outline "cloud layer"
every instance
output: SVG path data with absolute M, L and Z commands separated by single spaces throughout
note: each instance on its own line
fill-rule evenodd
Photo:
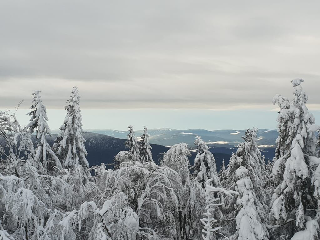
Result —
M 22 99 L 29 101 L 31 92 L 38 89 L 43 91 L 43 97 L 49 108 L 62 107 L 73 85 L 77 85 L 81 90 L 83 108 L 193 108 L 216 109 L 253 108 L 272 108 L 271 99 L 276 93 L 291 94 L 290 80 L 294 78 L 305 78 L 304 86 L 310 97 L 310 103 L 316 107 L 320 102 L 320 95 L 317 90 L 320 86 L 319 60 L 320 56 L 320 17 L 318 13 L 320 3 L 315 1 L 306 3 L 296 1 L 199 1 L 150 1 L 146 0 L 126 1 L 92 1 L 0 1 L 0 27 L 1 31 L 0 46 L 0 104 L 2 108 L 13 107 Z

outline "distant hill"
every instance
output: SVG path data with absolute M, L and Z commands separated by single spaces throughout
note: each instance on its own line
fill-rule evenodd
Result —
M 84 135 L 86 141 L 85 145 L 88 152 L 88 160 L 91 165 L 99 165 L 102 163 L 109 164 L 113 164 L 114 157 L 121 151 L 129 150 L 125 146 L 125 139 L 121 139 L 108 136 L 100 134 L 85 132 Z M 151 144 L 152 148 L 152 153 L 154 161 L 158 164 L 161 158 L 163 153 L 167 151 L 170 148 L 155 144 Z
M 150 142 L 154 144 L 165 146 L 171 146 L 178 143 L 187 143 L 191 149 L 195 149 L 194 141 L 196 136 L 200 136 L 207 143 L 216 159 L 218 169 L 219 168 L 224 158 L 227 165 L 232 153 L 236 151 L 238 144 L 243 141 L 242 137 L 245 133 L 245 130 L 218 130 L 212 131 L 200 129 L 179 130 L 173 129 L 149 129 L 148 131 L 150 135 Z M 278 133 L 276 130 L 260 129 L 258 131 L 258 143 L 261 151 L 267 161 L 273 159 L 275 150 L 275 143 Z M 109 130 L 91 130 L 89 131 L 122 139 L 126 139 L 127 135 L 127 131 Z M 139 130 L 135 132 L 136 136 L 140 136 L 143 132 Z M 192 156 L 190 161 L 193 165 L 194 156 Z
M 188 144 L 191 150 L 190 163 L 193 166 L 195 155 L 196 155 L 194 143 L 195 136 L 201 136 L 206 142 L 207 140 L 211 152 L 213 153 L 216 160 L 217 168 L 220 169 L 223 159 L 227 165 L 233 152 L 236 152 L 238 143 L 240 143 L 244 134 L 244 130 L 239 131 L 231 130 L 219 130 L 215 131 L 199 130 L 184 130 L 162 129 L 157 129 L 155 130 L 149 130 L 150 138 L 152 149 L 153 158 L 158 165 L 162 156 L 172 145 L 184 142 Z M 94 130 L 97 132 L 84 132 L 84 136 L 86 140 L 85 146 L 88 152 L 88 160 L 91 166 L 94 165 L 106 164 L 108 168 L 112 168 L 114 158 L 118 152 L 127 150 L 125 147 L 127 132 L 114 130 Z M 260 148 L 267 161 L 270 160 L 274 157 L 274 148 L 271 144 L 277 138 L 277 131 L 259 130 L 259 144 L 264 146 Z M 137 131 L 135 136 L 139 136 L 143 132 Z M 53 136 L 52 141 L 57 136 Z M 108 134 L 113 136 L 106 135 Z
M 88 153 L 87 159 L 90 165 L 90 166 L 99 165 L 102 163 L 106 164 L 108 168 L 113 168 L 114 157 L 121 151 L 126 151 L 125 143 L 126 139 L 121 139 L 105 135 L 89 132 L 84 132 L 84 138 L 86 139 L 85 146 Z M 152 152 L 153 158 L 156 163 L 159 163 L 163 153 L 167 151 L 170 148 L 155 144 L 151 144 L 152 148 Z M 52 146 L 53 143 L 57 136 L 57 134 L 52 134 L 52 136 L 47 138 L 48 143 Z
M 232 146 L 236 146 L 243 141 L 242 136 L 244 136 L 245 130 L 216 130 L 212 131 L 200 129 L 179 130 L 173 129 L 149 129 L 148 131 L 150 135 L 150 143 L 157 144 L 165 146 L 171 146 L 175 144 L 184 142 L 188 144 L 191 148 L 194 147 L 194 141 L 196 136 L 201 136 L 202 139 L 210 145 L 217 146 L 221 145 L 225 147 Z M 275 130 L 260 129 L 258 132 L 258 144 L 263 147 L 274 147 L 276 139 L 278 135 L 277 131 Z M 110 136 L 122 139 L 126 139 L 127 135 L 127 131 L 109 130 L 91 130 L 89 131 Z M 140 136 L 143 132 L 139 130 L 135 132 L 136 136 Z
M 227 165 L 233 152 L 236 152 L 238 143 L 240 143 L 244 134 L 243 130 L 236 131 L 234 130 L 219 130 L 215 131 L 199 130 L 184 130 L 162 129 L 157 130 L 149 130 L 152 152 L 154 161 L 158 164 L 163 155 L 172 145 L 183 142 L 188 144 L 191 151 L 190 164 L 193 165 L 196 154 L 194 143 L 195 136 L 201 136 L 208 144 L 216 160 L 217 168 L 220 169 L 223 159 Z M 106 164 L 107 168 L 113 168 L 114 157 L 121 151 L 127 150 L 125 144 L 127 133 L 128 132 L 111 130 L 95 130 L 95 132 L 84 132 L 85 144 L 88 154 L 87 158 L 89 162 L 90 166 L 99 165 L 102 163 Z M 270 160 L 274 157 L 274 147 L 273 145 L 277 136 L 277 131 L 259 130 L 258 136 L 260 148 L 267 161 Z M 53 142 L 56 138 L 58 134 L 52 134 L 52 136 L 47 138 L 49 144 L 52 146 Z M 135 136 L 138 136 L 143 132 L 137 131 Z M 33 136 L 33 140 L 35 140 L 35 136 Z
M 125 144 L 126 139 L 122 139 L 113 137 L 107 135 L 89 132 L 84 132 L 84 137 L 86 140 L 85 144 L 88 154 L 87 158 L 90 166 L 99 165 L 103 162 L 107 168 L 113 168 L 113 164 L 114 158 L 118 152 L 127 150 Z M 209 149 L 213 153 L 216 160 L 217 167 L 219 170 L 224 158 L 226 164 L 228 163 L 231 156 L 232 152 L 236 151 L 236 148 L 217 147 L 213 147 Z M 151 144 L 152 148 L 152 153 L 154 161 L 159 164 L 164 152 L 168 151 L 169 147 L 164 146 L 156 144 Z M 196 151 L 191 149 L 191 156 L 189 157 L 190 165 L 194 165 L 194 159 L 196 155 Z M 52 134 L 52 136 L 47 138 L 48 143 L 52 146 L 53 142 L 57 136 L 57 134 Z

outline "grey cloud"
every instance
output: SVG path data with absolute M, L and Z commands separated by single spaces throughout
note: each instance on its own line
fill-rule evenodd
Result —
M 287 2 L 271 1 L 266 2 L 248 1 L 160 1 L 137 0 L 133 1 L 64 1 L 0 2 L 0 28 L 2 32 L 0 40 L 0 59 L 1 105 L 6 106 L 20 98 L 28 98 L 33 90 L 41 89 L 49 107 L 61 107 L 72 86 L 79 85 L 84 106 L 89 108 L 100 107 L 180 107 L 217 108 L 230 106 L 271 105 L 270 100 L 275 93 L 291 94 L 290 79 L 298 77 L 306 78 L 305 87 L 310 96 L 310 103 L 320 103 L 320 98 L 315 90 L 320 83 L 318 61 L 320 54 L 320 33 L 318 29 L 320 22 L 318 11 L 320 3 L 316 2 L 307 4 L 296 1 Z

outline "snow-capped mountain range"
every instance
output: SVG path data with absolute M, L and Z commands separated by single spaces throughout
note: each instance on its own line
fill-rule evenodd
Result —
M 165 146 L 171 146 L 175 144 L 183 142 L 188 144 L 190 148 L 194 147 L 195 136 L 199 136 L 208 144 L 214 146 L 222 146 L 226 147 L 231 146 L 237 146 L 243 140 L 242 137 L 245 133 L 245 130 L 213 130 L 213 131 L 201 129 L 190 129 L 186 130 L 168 129 L 148 129 L 150 136 L 150 143 L 157 144 Z M 259 129 L 258 132 L 258 140 L 259 146 L 263 148 L 270 147 L 274 147 L 275 141 L 278 135 L 277 130 Z M 93 130 L 86 130 L 89 132 L 97 133 L 114 137 L 122 139 L 126 139 L 127 135 L 127 131 L 111 130 L 107 129 L 103 130 L 99 129 Z M 142 130 L 135 131 L 137 137 L 142 134 Z

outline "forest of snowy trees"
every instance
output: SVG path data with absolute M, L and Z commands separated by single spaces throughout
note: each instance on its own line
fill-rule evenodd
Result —
M 104 164 L 98 166 L 89 166 L 84 141 L 78 88 L 74 87 L 66 104 L 66 117 L 60 128 L 60 133 L 51 147 L 47 141 L 50 131 L 46 109 L 39 91 L 34 92 L 30 114 L 30 123 L 24 127 L 20 125 L 14 114 L 0 111 L 0 133 L 3 143 L 0 149 L 0 240 L 47 240 L 51 239 L 114 240 L 170 239 L 181 240 L 214 240 L 218 239 L 243 240 L 284 240 L 288 239 L 299 240 L 320 239 L 319 219 L 320 215 L 320 158 L 318 134 L 319 128 L 306 105 L 308 98 L 302 88 L 302 79 L 291 80 L 293 88 L 293 98 L 289 99 L 280 95 L 274 96 L 273 103 L 279 105 L 278 126 L 279 137 L 276 142 L 276 151 L 274 160 L 267 163 L 259 150 L 257 142 L 257 128 L 248 129 L 236 152 L 232 155 L 228 165 L 217 171 L 215 159 L 205 142 L 199 136 L 194 140 L 197 151 L 193 167 L 189 163 L 190 151 L 186 143 L 173 145 L 163 156 L 158 166 L 152 158 L 152 149 L 149 142 L 149 136 L 146 126 L 141 137 L 137 140 L 132 126 L 128 127 L 127 151 L 120 151 L 114 159 L 114 168 L 108 170 Z M 32 141 L 31 135 L 36 136 L 36 142 Z

